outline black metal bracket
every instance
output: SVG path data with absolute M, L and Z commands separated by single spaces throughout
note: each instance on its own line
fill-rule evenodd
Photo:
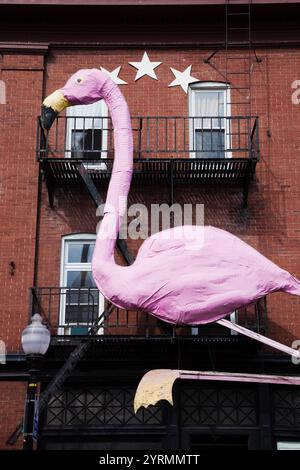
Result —
M 48 199 L 50 208 L 53 209 L 54 209 L 54 201 L 55 187 L 55 183 L 54 179 L 50 177 L 45 175 L 45 179 L 48 195 Z
M 250 158 L 248 158 L 247 164 L 247 168 L 243 184 L 243 208 L 247 209 L 248 205 L 248 199 L 250 182 L 253 176 L 254 168 L 255 168 L 256 160 L 255 162 Z
M 43 175 L 46 185 L 48 196 L 49 205 L 51 209 L 54 209 L 54 205 L 55 183 L 55 179 L 53 178 L 51 170 L 48 163 L 47 159 L 43 159 L 45 160 L 41 160 L 41 166 L 43 174 Z
M 248 208 L 248 201 L 249 187 L 249 183 L 248 178 L 245 178 L 243 190 L 243 207 L 244 209 Z
M 98 207 L 104 203 L 103 199 L 100 194 L 95 185 L 91 177 L 91 176 L 86 169 L 84 165 L 85 164 L 79 164 L 78 169 L 79 173 L 83 180 L 90 195 L 96 206 L 97 207 Z
M 93 181 L 90 174 L 87 171 L 83 163 L 79 167 L 79 172 L 82 178 L 92 199 L 97 207 L 103 204 L 104 202 Z M 134 255 L 130 251 L 125 240 L 119 238 L 118 236 L 116 244 L 126 263 L 131 266 L 135 259 Z
M 210 54 L 208 58 L 207 58 L 202 61 L 206 64 L 210 64 L 211 59 L 219 52 L 220 48 L 216 49 L 213 53 Z

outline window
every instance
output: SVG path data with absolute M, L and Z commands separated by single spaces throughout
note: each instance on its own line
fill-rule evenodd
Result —
M 97 160 L 107 157 L 107 131 L 108 127 L 107 108 L 106 104 L 102 101 L 88 105 L 75 106 L 67 108 L 66 152 L 66 157 L 76 158 L 84 160 Z M 101 169 L 105 167 L 104 163 L 96 165 Z
M 231 157 L 230 150 L 230 118 L 230 88 L 225 84 L 214 82 L 203 82 L 192 85 L 189 90 L 189 105 L 190 127 L 190 148 L 192 157 L 203 158 L 222 158 Z
M 280 441 L 282 442 L 277 442 L 277 450 L 299 450 L 300 452 L 300 442 L 292 441 L 291 442 L 285 441 Z
M 60 313 L 60 323 L 59 334 L 88 334 L 88 328 L 104 310 L 104 298 L 99 292 L 92 277 L 91 266 L 92 257 L 95 244 L 96 235 L 81 234 L 64 237 L 62 241 L 61 274 L 61 285 L 63 288 L 61 292 Z

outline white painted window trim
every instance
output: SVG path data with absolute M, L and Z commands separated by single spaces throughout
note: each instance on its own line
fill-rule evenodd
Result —
M 188 93 L 189 107 L 189 116 L 191 117 L 195 116 L 195 97 L 197 92 L 202 91 L 224 91 L 224 117 L 231 117 L 231 93 L 230 86 L 226 83 L 211 81 L 207 81 L 205 82 L 197 82 L 190 85 Z M 189 129 L 190 157 L 192 158 L 196 158 L 196 152 L 193 152 L 194 148 L 194 143 L 195 139 L 193 127 L 190 122 Z M 225 145 L 227 149 L 231 147 L 231 141 L 230 130 L 228 125 L 228 121 L 225 119 L 224 121 Z M 232 152 L 225 151 L 225 158 L 232 158 Z
M 107 106 L 103 100 L 99 100 L 101 101 L 96 102 L 91 105 L 83 105 L 71 106 L 66 109 L 66 115 L 67 119 L 66 128 L 66 147 L 65 158 L 71 158 L 72 140 L 72 132 L 75 128 L 75 117 L 78 116 L 78 119 L 88 117 L 94 118 L 100 120 L 102 123 L 102 147 L 101 158 L 107 158 L 108 142 L 108 129 L 107 131 L 108 123 L 108 110 Z M 88 168 L 92 169 L 106 170 L 107 168 L 105 162 L 101 163 L 83 163 Z M 97 108 L 100 108 L 100 116 L 97 112 Z M 88 127 L 84 129 L 90 129 Z M 93 111 L 93 107 L 95 108 Z
M 77 234 L 73 234 L 67 235 L 62 237 L 61 244 L 60 276 L 60 287 L 67 287 L 66 282 L 66 275 L 68 270 L 77 271 L 85 271 L 90 272 L 92 271 L 92 267 L 91 263 L 67 263 L 68 252 L 68 248 L 72 242 L 76 243 L 81 242 L 83 243 L 96 242 L 96 234 L 82 233 Z M 66 295 L 61 295 L 60 301 L 59 324 L 64 326 L 65 319 Z M 99 291 L 99 315 L 101 315 L 104 310 L 104 306 L 105 300 L 103 295 Z M 67 327 L 62 327 L 58 329 L 58 335 L 67 335 L 71 333 L 69 326 L 72 325 L 69 323 Z M 98 330 L 98 334 L 103 334 L 103 330 L 102 328 Z M 62 289 L 61 293 L 64 294 L 64 289 Z

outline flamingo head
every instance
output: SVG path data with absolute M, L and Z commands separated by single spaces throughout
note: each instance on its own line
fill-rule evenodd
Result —
M 108 75 L 94 68 L 92 69 L 81 69 L 71 76 L 63 87 L 55 91 L 44 100 L 42 106 L 41 119 L 42 125 L 45 129 L 49 130 L 57 115 L 62 111 L 69 106 L 93 103 L 103 98 L 101 91 L 105 82 L 108 78 Z

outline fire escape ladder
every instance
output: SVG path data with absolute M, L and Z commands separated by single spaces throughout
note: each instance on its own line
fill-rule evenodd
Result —
M 251 116 L 251 85 L 252 63 L 252 49 L 251 26 L 251 8 L 252 0 L 248 0 L 248 4 L 241 4 L 236 0 L 226 0 L 225 5 L 225 65 L 224 76 L 226 83 L 229 83 L 232 91 L 230 101 L 227 102 L 227 107 L 238 111 L 238 115 L 243 116 Z
M 252 101 L 252 85 L 251 80 L 252 76 L 253 60 L 260 61 L 252 47 L 251 16 L 251 12 L 252 0 L 248 0 L 248 4 L 240 4 L 238 0 L 226 0 L 225 5 L 225 65 L 224 76 L 225 80 L 230 86 L 230 94 L 226 94 L 226 114 L 232 112 L 242 116 L 248 116 L 248 126 L 247 133 L 249 136 L 251 131 Z M 243 203 L 244 208 L 247 208 L 249 186 L 253 173 L 253 163 L 252 156 L 250 153 L 243 185 L 243 194 L 244 198 Z M 251 146 L 250 138 L 247 145 Z
M 226 99 L 224 106 L 224 115 L 229 116 L 233 115 L 242 116 L 246 119 L 248 123 L 242 132 L 247 135 L 251 136 L 252 110 L 252 75 L 254 62 L 261 62 L 261 59 L 257 56 L 252 43 L 252 29 L 251 18 L 252 0 L 242 3 L 238 0 L 225 0 L 225 37 L 224 46 L 212 52 L 204 62 L 212 67 L 230 87 L 230 93 L 225 93 Z M 253 157 L 252 148 L 252 140 L 249 136 L 248 146 L 249 146 L 249 153 L 246 171 L 243 180 L 243 205 L 245 209 L 248 204 L 248 195 L 249 185 L 252 178 L 257 160 L 257 154 Z M 236 135 L 238 139 L 243 138 L 243 134 Z M 218 53 L 225 51 L 224 57 Z
M 257 56 L 252 43 L 252 36 L 251 13 L 252 0 L 250 0 L 246 3 L 240 3 L 240 0 L 225 0 L 225 39 L 223 47 L 212 52 L 203 62 L 209 65 L 219 74 L 220 74 L 226 83 L 230 84 L 230 89 L 234 92 L 235 96 L 233 100 L 231 95 L 230 101 L 227 101 L 227 106 L 235 107 L 234 112 L 238 111 L 238 116 L 251 116 L 251 78 L 254 61 L 262 62 Z M 217 65 L 216 60 L 222 50 L 225 50 L 225 58 Z

